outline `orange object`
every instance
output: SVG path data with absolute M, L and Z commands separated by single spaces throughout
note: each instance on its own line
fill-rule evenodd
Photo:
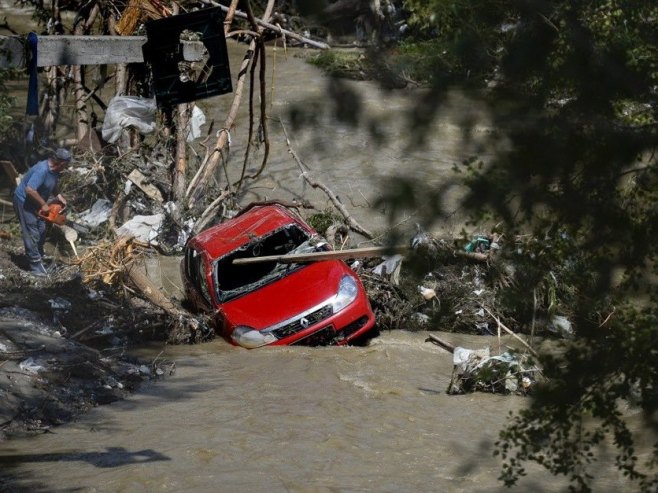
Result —
M 66 222 L 66 215 L 62 212 L 65 208 L 64 204 L 58 203 L 54 203 L 49 205 L 49 212 L 45 213 L 40 210 L 39 212 L 39 216 L 44 219 L 55 224 L 62 225 Z

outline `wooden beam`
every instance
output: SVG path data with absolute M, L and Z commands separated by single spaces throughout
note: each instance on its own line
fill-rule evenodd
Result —
M 83 36 L 63 35 L 49 36 L 38 36 L 38 47 L 37 66 L 42 67 L 65 65 L 93 65 L 127 63 L 144 63 L 142 47 L 147 41 L 146 36 Z M 0 50 L 6 50 L 12 55 L 9 59 L 5 56 L 0 57 L 0 68 L 14 67 L 21 68 L 26 66 L 26 60 L 24 54 L 24 40 L 19 37 L 0 36 Z M 202 59 L 205 47 L 201 41 L 183 41 L 183 59 L 187 61 L 197 61 Z
M 368 247 L 344 250 L 316 252 L 296 254 L 265 256 L 249 258 L 240 258 L 232 260 L 234 265 L 240 265 L 271 261 L 275 261 L 281 263 L 300 263 L 327 260 L 373 257 L 387 255 L 391 254 L 408 252 L 411 247 L 403 246 L 386 247 L 376 246 L 374 247 Z
M 265 256 L 233 259 L 233 265 L 242 265 L 275 261 L 281 263 L 302 263 L 327 260 L 345 259 L 375 257 L 379 257 L 392 254 L 403 254 L 413 250 L 411 246 L 400 245 L 389 247 L 377 246 L 361 248 L 332 251 L 326 251 L 296 254 Z M 466 258 L 480 262 L 486 262 L 490 257 L 485 253 L 469 252 L 454 250 L 453 255 Z

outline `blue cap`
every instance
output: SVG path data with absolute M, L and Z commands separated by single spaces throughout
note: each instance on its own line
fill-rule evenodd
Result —
M 59 148 L 54 152 L 53 157 L 56 159 L 60 161 L 66 162 L 70 162 L 71 160 L 71 154 L 67 149 L 61 148 Z

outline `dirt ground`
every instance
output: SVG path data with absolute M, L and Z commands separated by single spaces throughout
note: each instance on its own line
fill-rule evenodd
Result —
M 77 267 L 47 259 L 46 264 L 50 273 L 46 278 L 35 277 L 24 269 L 28 266 L 23 256 L 21 239 L 13 235 L 9 238 L 0 238 L 0 440 L 47 431 L 51 427 L 74 419 L 91 408 L 123 398 L 143 383 L 162 377 L 174 371 L 174 364 L 166 361 L 155 363 L 138 361 L 129 355 L 129 348 L 141 341 L 164 340 L 166 317 L 138 298 L 127 297 L 103 287 L 83 285 Z

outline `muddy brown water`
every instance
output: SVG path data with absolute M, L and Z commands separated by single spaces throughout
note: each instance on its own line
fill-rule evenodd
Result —
M 250 351 L 234 347 L 221 340 L 197 346 L 142 348 L 137 353 L 147 361 L 160 357 L 175 362 L 175 372 L 124 401 L 97 408 L 77 421 L 33 438 L 0 443 L 1 471 L 13 477 L 16 491 L 145 492 L 362 492 L 499 491 L 499 462 L 491 456 L 492 446 L 509 412 L 523 408 L 524 398 L 483 394 L 449 396 L 445 393 L 452 370 L 450 354 L 425 341 L 427 333 L 384 332 L 366 347 L 340 348 L 266 348 Z M 468 101 L 455 95 L 445 117 L 435 123 L 435 137 L 426 148 L 407 149 L 408 130 L 401 117 L 415 96 L 411 91 L 383 92 L 371 83 L 349 83 L 363 95 L 365 111 L 396 138 L 376 143 L 367 132 L 322 116 L 312 124 L 289 130 L 294 148 L 317 178 L 329 185 L 363 224 L 372 229 L 385 227 L 382 211 L 371 210 L 381 179 L 401 172 L 435 184 L 446 178 L 453 163 L 469 155 L 472 149 L 461 142 L 458 120 L 467 113 L 482 117 L 481 133 L 486 132 L 486 115 L 476 112 Z M 271 115 L 285 118 L 294 104 L 309 108 L 325 101 L 326 77 L 289 51 L 269 49 Z M 272 147 L 269 167 L 243 200 L 303 197 L 327 205 L 327 197 L 305 185 L 280 132 L 271 131 Z M 155 259 L 149 268 L 152 276 L 172 296 L 179 296 L 178 260 L 174 258 Z M 233 149 L 229 175 L 237 179 L 247 131 L 245 102 L 232 135 Z M 532 466 L 530 477 L 514 491 L 562 491 L 565 485 Z M 232 97 L 224 96 L 199 103 L 208 116 L 221 125 Z M 442 334 L 450 342 L 470 348 L 499 345 L 495 338 Z M 621 483 L 613 469 L 598 474 L 599 491 L 619 491 Z M 230 43 L 234 78 L 245 47 Z M 257 168 L 258 159 L 249 165 L 251 172 Z M 458 194 L 445 199 L 456 204 Z

